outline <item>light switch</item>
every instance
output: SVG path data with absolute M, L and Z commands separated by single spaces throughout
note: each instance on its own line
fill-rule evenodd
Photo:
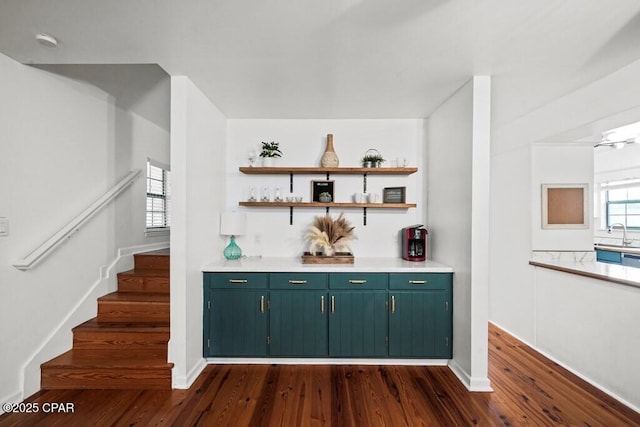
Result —
M 8 236 L 9 234 L 9 222 L 7 218 L 5 217 L 0 217 L 0 237 Z

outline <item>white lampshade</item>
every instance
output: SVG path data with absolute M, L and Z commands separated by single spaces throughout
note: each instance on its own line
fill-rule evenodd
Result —
M 220 216 L 220 234 L 228 236 L 238 236 L 246 234 L 246 213 L 230 212 L 223 212 Z

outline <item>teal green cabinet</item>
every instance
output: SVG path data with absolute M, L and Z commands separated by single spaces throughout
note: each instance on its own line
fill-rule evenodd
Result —
M 385 357 L 387 353 L 387 291 L 373 290 L 369 291 L 331 291 L 329 298 L 330 311 L 329 318 L 329 353 L 331 357 Z
M 270 289 L 303 290 L 308 290 L 312 289 L 319 290 L 324 290 L 327 288 L 328 274 L 324 273 L 269 273 L 269 285 Z
M 413 358 L 452 358 L 452 273 L 381 273 L 348 271 L 327 273 L 317 272 L 229 272 L 204 274 L 204 318 L 203 353 L 205 357 L 268 357 Z
M 205 281 L 210 287 L 215 288 L 242 289 L 267 289 L 268 285 L 268 275 L 265 273 L 205 273 Z
M 390 302 L 389 325 L 389 356 L 400 358 L 452 358 L 451 346 L 452 336 L 452 279 L 451 274 L 443 273 L 426 273 L 420 274 L 401 273 L 390 275 L 390 285 L 389 296 Z
M 388 275 L 385 273 L 366 273 L 351 272 L 347 273 L 333 273 L 329 275 L 329 288 L 337 290 L 368 290 L 373 289 L 386 290 L 388 285 Z
M 203 351 L 204 355 L 209 357 L 220 356 L 238 357 L 267 356 L 268 316 L 266 306 L 268 301 L 267 282 L 267 276 L 263 274 L 218 274 L 206 273 L 204 279 L 205 283 L 204 304 L 204 330 Z
M 274 290 L 270 291 L 270 321 L 269 325 L 270 343 L 269 355 L 279 357 L 324 357 L 328 356 L 327 319 L 327 294 L 325 290 Z

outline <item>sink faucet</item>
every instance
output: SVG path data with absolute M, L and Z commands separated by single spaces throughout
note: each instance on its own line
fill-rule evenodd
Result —
M 626 232 L 626 227 L 624 224 L 620 223 L 615 223 L 611 224 L 608 228 L 606 233 L 611 234 L 613 228 L 617 226 L 622 227 L 623 231 L 622 241 L 622 245 L 625 246 L 631 244 L 633 241 L 633 239 L 627 239 Z

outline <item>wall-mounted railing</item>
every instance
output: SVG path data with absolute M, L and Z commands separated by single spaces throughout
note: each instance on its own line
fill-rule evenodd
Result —
M 80 227 L 84 224 L 121 193 L 131 185 L 140 174 L 142 170 L 138 169 L 131 172 L 80 214 L 73 219 L 50 238 L 44 242 L 34 250 L 23 258 L 13 263 L 13 267 L 25 271 L 33 267 L 56 249 L 62 243 L 80 229 Z

